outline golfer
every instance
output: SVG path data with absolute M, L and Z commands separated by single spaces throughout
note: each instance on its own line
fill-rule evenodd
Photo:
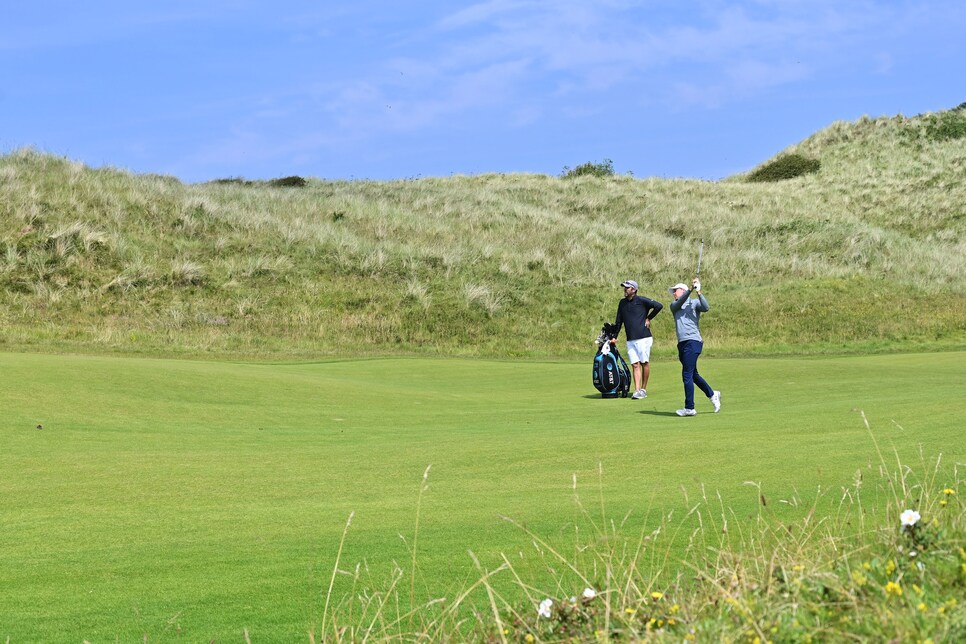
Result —
M 653 339 L 650 329 L 651 320 L 663 309 L 662 303 L 637 295 L 638 283 L 633 280 L 626 280 L 620 284 L 624 289 L 624 297 L 618 305 L 615 323 L 616 329 L 615 333 L 619 333 L 622 326 L 624 327 L 627 341 L 627 355 L 632 364 L 632 368 L 635 390 L 631 397 L 633 399 L 642 399 L 646 397 L 650 370 L 649 360 Z
M 684 408 L 677 410 L 677 416 L 696 416 L 694 400 L 695 383 L 710 400 L 717 414 L 721 409 L 721 393 L 712 389 L 706 380 L 698 373 L 697 362 L 703 348 L 703 339 L 699 330 L 700 314 L 709 311 L 709 304 L 702 293 L 700 279 L 695 278 L 690 289 L 682 282 L 668 289 L 675 299 L 670 305 L 675 321 L 679 359 L 682 365 L 682 375 L 685 397 Z M 698 299 L 691 299 L 691 292 L 697 292 Z

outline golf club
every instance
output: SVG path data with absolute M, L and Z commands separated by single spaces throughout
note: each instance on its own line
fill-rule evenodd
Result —
M 702 238 L 700 242 L 700 247 L 696 273 L 696 277 L 700 277 L 701 258 L 702 259 L 704 243 Z

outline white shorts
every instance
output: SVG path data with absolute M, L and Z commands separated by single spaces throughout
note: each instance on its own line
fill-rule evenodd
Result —
M 627 342 L 627 348 L 628 360 L 631 364 L 638 363 L 648 363 L 653 342 L 653 337 L 648 337 Z

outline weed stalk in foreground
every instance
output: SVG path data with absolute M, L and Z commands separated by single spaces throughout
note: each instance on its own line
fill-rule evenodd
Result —
M 962 500 L 961 462 L 943 468 L 941 454 L 931 462 L 921 456 L 918 473 L 895 456 L 895 466 L 887 461 L 869 428 L 879 460 L 879 478 L 872 486 L 860 476 L 836 494 L 820 488 L 807 504 L 798 495 L 768 503 L 762 483 L 750 482 L 760 499 L 758 515 L 750 521 L 741 519 L 720 498 L 702 489 L 700 501 L 692 504 L 685 491 L 686 512 L 677 519 L 673 510 L 658 516 L 656 526 L 631 532 L 627 515 L 620 522 L 608 518 L 601 493 L 600 516 L 592 516 L 582 505 L 574 476 L 574 503 L 591 533 L 585 536 L 575 525 L 571 544 L 563 548 L 511 518 L 503 518 L 528 536 L 547 570 L 537 581 L 502 555 L 500 564 L 491 571 L 472 551 L 468 554 L 480 577 L 449 601 L 441 597 L 417 606 L 415 594 L 416 536 L 429 467 L 420 488 L 409 581 L 410 609 L 402 611 L 397 589 L 403 573 L 399 568 L 385 590 L 368 590 L 342 598 L 328 614 L 335 572 L 327 594 L 322 633 L 337 641 L 443 641 L 529 642 L 664 641 L 804 642 L 821 641 L 966 641 L 966 514 Z M 801 518 L 789 523 L 770 511 L 776 503 L 801 508 Z M 686 538 L 684 556 L 674 557 L 672 545 Z M 351 608 L 358 602 L 364 619 L 355 616 Z M 862 497 L 886 500 L 876 505 Z

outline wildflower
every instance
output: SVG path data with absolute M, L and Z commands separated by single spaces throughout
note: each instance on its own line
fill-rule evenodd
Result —
M 908 509 L 900 514 L 900 520 L 903 527 L 912 527 L 916 525 L 922 517 L 916 510 Z
M 584 588 L 584 590 L 582 595 L 584 599 L 589 599 L 587 600 L 594 599 L 597 595 L 596 590 L 590 587 Z
M 868 562 L 864 562 L 862 565 L 862 567 L 866 570 L 871 570 L 871 564 Z
M 676 614 L 680 609 L 680 605 L 679 604 L 675 604 L 670 607 L 669 612 L 672 615 Z
M 925 603 L 920 602 L 917 606 L 918 610 L 922 612 L 926 612 L 927 611 L 927 607 Z
M 531 644 L 535 642 L 535 638 L 532 634 L 528 633 L 527 633 L 525 637 L 525 641 L 529 644 Z
M 628 607 L 623 611 L 628 615 L 632 615 L 636 612 L 634 608 Z
M 886 584 L 884 588 L 887 595 L 901 596 L 903 593 L 902 589 L 900 585 L 891 581 Z
M 951 496 L 956 494 L 956 493 L 953 489 L 949 488 L 945 488 L 942 493 L 946 496 Z
M 800 572 L 804 571 L 805 567 L 804 566 L 799 564 L 800 565 L 796 565 L 792 568 L 794 572 Z
M 657 591 L 652 591 L 651 596 L 654 600 L 658 600 L 662 599 L 664 595 L 661 592 Z
M 895 570 L 896 566 L 895 561 L 890 559 L 887 563 L 886 566 L 886 573 L 887 575 L 891 575 Z
M 553 605 L 553 601 L 551 599 L 547 598 L 540 603 L 538 611 L 538 615 L 545 618 L 549 619 L 551 616 L 551 610 Z
M 673 618 L 669 618 L 667 623 L 668 623 L 669 626 L 673 626 L 676 624 L 676 620 Z
M 946 507 L 948 503 L 947 500 L 943 499 L 939 501 L 940 508 L 941 507 Z
M 852 572 L 851 576 L 856 586 L 860 587 L 864 586 L 867 582 L 867 577 L 861 572 L 856 570 Z

